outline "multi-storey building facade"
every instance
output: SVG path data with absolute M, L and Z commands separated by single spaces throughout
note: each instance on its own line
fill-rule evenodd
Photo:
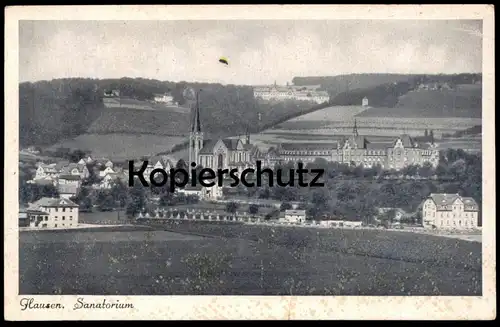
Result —
M 31 204 L 28 209 L 27 212 L 30 217 L 30 227 L 49 228 L 57 228 L 74 227 L 78 225 L 79 213 L 79 206 L 70 200 L 63 198 L 41 198 L 41 199 Z
M 317 158 L 321 158 L 330 161 L 348 164 L 362 165 L 365 167 L 374 167 L 378 165 L 385 169 L 392 169 L 399 170 L 411 165 L 422 165 L 427 162 L 436 167 L 439 162 L 439 152 L 435 144 L 417 144 L 410 136 L 405 134 L 398 137 L 392 142 L 370 142 L 366 137 L 358 135 L 356 123 L 355 121 L 353 133 L 350 137 L 343 137 L 335 142 L 329 143 L 283 143 L 268 152 L 267 157 L 268 164 L 292 161 L 312 162 Z
M 289 100 L 308 101 L 313 102 L 318 104 L 328 102 L 330 99 L 328 92 L 315 90 L 321 86 L 280 86 L 276 85 L 271 86 L 257 87 L 254 88 L 254 98 L 260 98 L 264 100 L 284 100 L 291 99 Z
M 422 203 L 422 223 L 425 228 L 452 229 L 472 229 L 478 227 L 478 223 L 479 207 L 477 203 L 473 198 L 467 197 L 462 197 L 458 194 L 437 194 L 433 193 Z

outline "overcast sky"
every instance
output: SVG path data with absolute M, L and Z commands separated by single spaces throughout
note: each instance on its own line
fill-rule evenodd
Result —
M 290 81 L 295 76 L 329 76 L 353 73 L 445 73 L 482 72 L 482 21 L 411 21 L 405 20 L 381 21 L 353 20 L 279 21 L 236 20 L 228 21 L 20 21 L 20 81 L 50 80 L 54 78 L 75 77 L 109 78 L 132 77 L 154 78 L 159 80 L 212 82 L 226 84 L 268 84 L 277 81 L 280 85 Z M 229 67 L 217 61 L 221 55 L 229 59 Z

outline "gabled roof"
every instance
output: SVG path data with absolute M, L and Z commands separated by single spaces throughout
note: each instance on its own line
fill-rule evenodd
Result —
M 31 204 L 30 209 L 35 209 L 41 207 L 78 207 L 78 205 L 68 199 L 58 198 L 52 198 L 44 197 L 35 202 Z
M 428 197 L 433 200 L 437 207 L 437 211 L 451 211 L 453 205 L 458 198 L 464 203 L 464 207 L 465 211 L 476 211 L 480 209 L 477 203 L 473 198 L 469 197 L 462 197 L 458 194 L 433 193 Z
M 200 151 L 199 153 L 202 154 L 213 154 L 213 150 L 218 140 L 204 140 L 203 143 L 203 147 Z
M 471 197 L 462 197 L 462 200 L 464 204 L 464 207 L 465 211 L 477 211 L 479 210 L 479 206 L 475 200 Z
M 228 149 L 232 151 L 237 150 L 238 143 L 241 141 L 238 139 L 222 139 L 222 141 Z
M 408 148 L 415 147 L 415 144 L 412 138 L 407 134 L 402 134 L 399 138 L 394 141 L 394 146 L 398 139 L 400 139 L 401 140 L 403 147 Z

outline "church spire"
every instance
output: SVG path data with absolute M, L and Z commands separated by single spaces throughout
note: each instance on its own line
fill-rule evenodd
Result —
M 358 133 L 357 126 L 357 122 L 355 118 L 354 120 L 353 135 L 357 137 L 359 135 Z
M 192 128 L 191 131 L 194 132 L 201 132 L 201 127 L 199 109 L 199 92 L 196 92 L 196 99 L 195 110 L 192 124 Z

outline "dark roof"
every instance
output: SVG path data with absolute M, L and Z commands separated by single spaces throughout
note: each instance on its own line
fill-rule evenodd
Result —
M 200 151 L 200 154 L 213 154 L 213 149 L 216 144 L 219 141 L 217 140 L 204 140 L 203 143 L 203 147 Z
M 213 149 L 219 140 L 218 139 L 216 140 L 204 140 L 203 144 L 203 148 L 200 150 L 200 154 L 213 154 Z M 227 148 L 231 151 L 233 151 L 237 149 L 238 142 L 241 141 L 238 139 L 222 139 L 222 141 Z
M 390 148 L 392 147 L 392 143 L 384 142 L 378 142 L 376 143 L 369 143 L 366 145 L 366 149 L 385 149 Z
M 458 199 L 461 199 L 464 204 L 464 209 L 467 211 L 476 211 L 480 209 L 477 203 L 473 198 L 469 197 L 462 197 L 458 194 L 432 193 L 429 197 L 434 201 L 437 207 L 437 210 L 451 211 L 453 203 Z
M 400 139 L 404 147 L 414 147 L 415 144 L 413 140 L 409 135 L 405 134 L 403 134 L 397 139 Z M 397 141 L 398 140 L 394 141 L 397 142 Z
M 237 148 L 237 146 L 240 140 L 238 139 L 224 139 L 222 140 L 226 147 L 230 150 L 236 150 Z
M 78 205 L 68 199 L 56 198 L 52 198 L 44 197 L 33 203 L 30 207 L 30 209 L 36 209 L 40 207 L 78 207 Z
M 80 175 L 61 175 L 60 174 L 59 179 L 72 180 L 81 180 L 81 179 Z
M 324 151 L 337 149 L 339 144 L 335 143 L 281 143 L 279 146 L 280 149 L 287 151 L 301 151 L 320 150 Z

